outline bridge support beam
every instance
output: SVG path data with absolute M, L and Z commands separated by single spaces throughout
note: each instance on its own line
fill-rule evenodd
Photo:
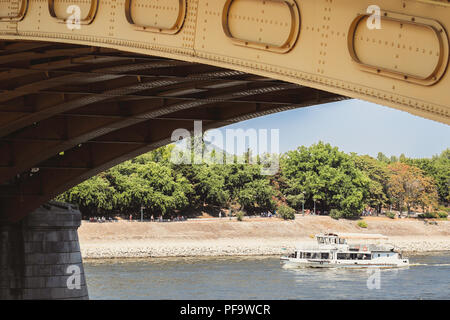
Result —
M 0 299 L 20 300 L 39 299 L 88 299 L 88 294 L 78 239 L 77 230 L 81 222 L 81 215 L 79 211 L 74 209 L 69 205 L 58 203 L 50 203 L 50 204 L 42 206 L 18 223 L 0 226 Z

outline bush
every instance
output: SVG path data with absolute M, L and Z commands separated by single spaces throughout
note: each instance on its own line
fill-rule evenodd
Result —
M 342 217 L 342 213 L 339 210 L 335 209 L 331 209 L 330 213 L 330 217 L 337 220 Z
M 428 212 L 420 214 L 417 216 L 422 219 L 429 218 L 427 219 L 431 219 L 438 218 L 438 214 L 435 212 Z
M 386 212 L 386 217 L 393 219 L 395 219 L 396 215 L 394 212 Z
M 295 218 L 295 213 L 296 211 L 292 208 L 286 205 L 281 205 L 278 207 L 278 211 L 277 213 L 285 220 L 294 220 Z
M 448 215 L 448 213 L 444 211 L 441 211 L 437 212 L 438 217 L 442 219 L 447 219 Z
M 368 226 L 366 222 L 362 220 L 361 220 L 357 222 L 357 225 L 361 228 L 367 228 Z
M 240 211 L 236 213 L 237 220 L 239 221 L 243 221 L 243 218 L 245 214 L 243 211 Z
M 445 213 L 450 214 L 450 207 L 447 207 L 443 205 L 441 205 L 440 207 L 439 205 L 439 210 L 442 211 L 447 212 Z

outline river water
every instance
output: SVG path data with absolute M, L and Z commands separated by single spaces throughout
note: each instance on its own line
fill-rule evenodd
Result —
M 90 299 L 170 299 L 193 300 L 220 299 L 375 299 L 450 299 L 450 252 L 445 253 L 432 253 L 410 256 L 411 267 L 400 269 L 386 269 L 369 271 L 364 269 L 283 269 L 278 257 L 238 257 L 204 258 L 164 258 L 129 260 L 88 260 L 84 263 Z

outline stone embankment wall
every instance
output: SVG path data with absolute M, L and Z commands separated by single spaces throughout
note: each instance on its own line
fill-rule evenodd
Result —
M 80 244 L 83 258 L 137 258 L 160 257 L 203 256 L 260 255 L 282 255 L 292 251 L 300 244 L 315 243 L 311 236 L 323 232 L 362 233 L 380 233 L 390 238 L 379 242 L 395 245 L 397 249 L 406 252 L 450 251 L 450 221 L 435 220 L 436 224 L 425 224 L 423 220 L 413 219 L 392 219 L 381 217 L 365 217 L 368 228 L 360 228 L 355 220 L 335 220 L 326 216 L 297 216 L 295 221 L 285 221 L 274 218 L 246 218 L 241 222 L 224 218 L 190 220 L 181 222 L 130 222 L 126 221 L 102 223 L 91 223 L 84 220 L 79 230 Z M 380 241 L 363 241 L 371 243 Z M 350 242 L 361 242 L 359 239 Z

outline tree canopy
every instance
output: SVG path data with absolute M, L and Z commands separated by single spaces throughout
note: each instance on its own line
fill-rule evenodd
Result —
M 288 205 L 298 211 L 303 207 L 312 209 L 314 205 L 322 212 L 336 212 L 345 217 L 356 217 L 367 207 L 374 208 L 378 211 L 389 206 L 410 211 L 414 208 L 421 208 L 425 211 L 431 210 L 441 204 L 447 205 L 450 201 L 449 194 L 450 172 L 450 148 L 430 159 L 411 159 L 403 155 L 389 158 L 380 152 L 376 159 L 367 155 L 347 154 L 328 144 L 320 142 L 309 147 L 302 146 L 280 156 L 280 170 L 276 175 L 270 176 L 263 174 L 264 165 L 259 160 L 253 162 L 249 160 L 250 151 L 240 158 L 235 156 L 232 164 L 216 164 L 212 161 L 206 163 L 190 165 L 171 163 L 171 154 L 174 145 L 165 146 L 114 167 L 84 182 L 59 196 L 59 200 L 78 204 L 84 215 L 122 214 L 139 213 L 142 207 L 149 214 L 166 216 L 186 212 L 197 212 L 209 207 L 215 213 L 232 207 L 250 214 L 273 211 L 281 206 L 289 212 Z
M 359 214 L 363 209 L 369 193 L 370 179 L 366 176 L 355 165 L 351 157 L 328 144 L 320 142 L 310 147 L 300 147 L 296 150 L 288 152 L 282 157 L 281 166 L 281 174 L 284 179 L 284 184 L 285 188 L 281 191 L 286 195 L 290 205 L 299 208 L 298 195 L 305 194 L 306 203 L 317 202 L 322 210 L 328 211 L 333 208 L 338 208 L 348 217 Z

